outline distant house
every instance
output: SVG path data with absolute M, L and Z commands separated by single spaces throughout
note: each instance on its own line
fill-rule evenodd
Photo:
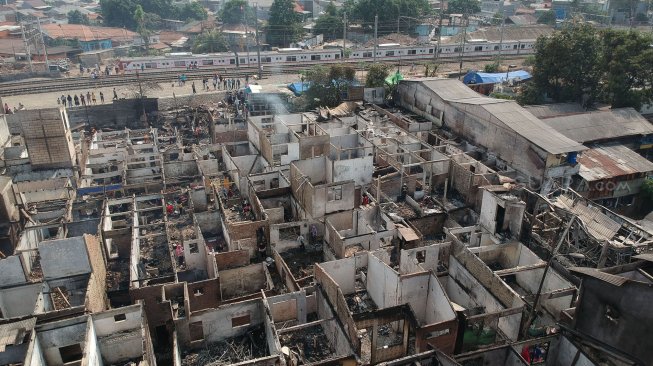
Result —
M 51 39 L 60 39 L 77 40 L 81 49 L 85 52 L 112 48 L 121 45 L 125 45 L 142 44 L 142 40 L 139 34 L 125 29 L 120 28 L 100 27 L 75 24 L 46 24 L 42 26 L 44 34 Z

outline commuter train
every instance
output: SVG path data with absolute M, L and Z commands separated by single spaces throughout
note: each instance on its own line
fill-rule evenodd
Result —
M 122 58 L 119 63 L 119 67 L 127 72 L 132 71 L 158 69 L 214 68 L 219 67 L 230 68 L 252 66 L 258 65 L 258 52 L 252 52 L 235 52 L 204 54 L 182 53 L 170 53 L 162 56 Z M 442 59 L 457 59 L 463 54 L 465 58 L 480 57 L 491 57 L 499 54 L 500 42 L 490 42 L 483 40 L 470 40 L 465 44 L 463 52 L 460 44 L 446 44 L 438 49 L 435 45 L 409 46 L 402 46 L 398 44 L 380 44 L 376 49 L 376 61 L 410 62 L 412 60 L 423 60 L 434 59 L 436 50 Z M 268 65 L 289 65 L 351 61 L 374 61 L 374 48 L 353 49 L 345 56 L 339 48 L 310 50 L 295 48 L 285 48 L 274 51 L 260 51 L 261 63 L 264 68 Z M 512 55 L 533 54 L 535 41 L 503 41 L 501 55 Z

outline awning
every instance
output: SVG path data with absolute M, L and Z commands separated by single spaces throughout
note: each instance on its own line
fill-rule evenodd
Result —
M 399 81 L 404 79 L 400 72 L 397 71 L 396 73 L 389 76 L 385 79 L 385 83 L 389 84 L 390 85 L 396 85 Z

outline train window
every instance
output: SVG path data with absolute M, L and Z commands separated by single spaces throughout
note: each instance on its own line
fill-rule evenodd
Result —
M 174 66 L 177 67 L 185 67 L 186 65 L 185 61 L 174 61 Z
M 271 57 L 264 57 L 260 60 L 263 62 L 268 63 L 272 62 L 272 61 Z
M 311 55 L 311 60 L 315 61 L 316 60 L 320 60 L 321 58 L 321 56 L 319 55 Z
M 408 50 L 407 53 L 409 55 L 414 55 L 416 54 L 416 50 Z
M 240 64 L 245 64 L 246 62 L 246 58 L 240 58 Z
M 483 46 L 475 46 L 474 49 L 474 51 L 481 51 L 483 50 Z
M 234 59 L 230 59 L 229 62 L 230 60 L 230 64 L 236 64 L 236 60 Z
M 457 53 L 461 51 L 461 47 L 455 47 L 454 50 L 455 53 Z
M 394 51 L 386 51 L 385 57 L 386 56 L 394 56 Z
M 526 48 L 525 47 L 525 44 L 521 44 L 520 47 L 522 49 Z
M 429 54 L 433 54 L 434 53 L 434 49 L 429 49 L 428 52 Z
M 373 53 L 371 52 L 363 52 L 363 56 L 364 58 L 368 58 L 373 57 Z
M 339 59 L 340 57 L 339 53 L 338 55 L 337 53 L 335 56 L 335 59 Z
M 296 56 L 287 56 L 286 59 L 287 62 L 292 62 L 296 61 Z
M 499 50 L 499 46 L 494 46 L 494 50 L 497 51 L 495 50 Z
M 513 49 L 517 49 L 517 45 L 513 45 Z
M 202 61 L 202 65 L 214 65 L 214 60 L 210 59 L 206 60 L 207 59 L 203 60 Z

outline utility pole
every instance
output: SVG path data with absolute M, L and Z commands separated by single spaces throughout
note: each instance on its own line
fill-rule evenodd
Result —
M 459 66 L 459 73 L 458 78 L 460 81 L 461 73 L 462 75 L 462 70 L 464 54 L 466 38 L 466 32 L 468 21 L 466 25 L 465 22 L 465 14 L 463 14 L 463 18 L 461 24 L 463 27 L 463 35 L 461 41 L 460 59 Z
M 43 49 L 44 55 L 44 59 L 47 71 L 49 71 L 49 67 L 48 56 L 46 47 L 44 39 L 40 21 L 40 18 L 37 17 L 37 21 L 40 37 L 41 42 Z
M 343 30 L 343 54 L 342 56 L 344 59 L 345 55 L 346 48 L 347 30 L 347 13 L 345 12 L 342 14 L 344 15 Z
M 501 13 L 502 19 L 500 31 L 500 39 L 498 57 L 498 62 L 500 63 L 502 59 L 502 51 L 504 34 L 505 18 L 505 13 L 504 0 L 501 0 Z
M 438 36 L 437 47 L 434 51 L 434 57 L 436 60 L 436 62 L 439 61 L 440 45 L 441 45 L 442 33 L 443 13 L 444 0 L 440 0 L 440 10 L 439 19 Z
M 257 62 L 258 70 L 258 75 L 259 81 L 262 77 L 262 68 L 261 64 L 260 45 L 259 39 L 258 18 L 258 5 L 256 2 L 255 7 L 255 12 L 256 20 L 255 24 L 256 34 L 257 56 L 258 64 Z
M 378 15 L 375 15 L 374 26 L 374 52 L 373 59 L 375 63 L 377 59 L 378 36 Z
M 25 45 L 25 50 L 27 59 L 29 64 L 30 72 L 33 72 L 33 67 L 31 58 L 31 54 L 30 45 L 27 40 L 25 33 L 25 28 L 23 23 L 21 22 L 20 27 L 21 25 L 21 32 L 23 41 Z

